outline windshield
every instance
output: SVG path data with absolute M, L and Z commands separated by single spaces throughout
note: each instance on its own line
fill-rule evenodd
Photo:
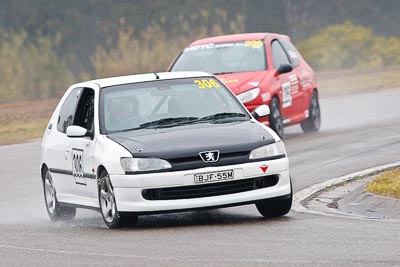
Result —
M 185 124 L 245 120 L 251 119 L 248 114 L 238 101 L 227 88 L 216 79 L 211 77 L 179 79 L 147 82 L 121 85 L 108 87 L 101 90 L 100 103 L 100 122 L 101 134 L 135 130 L 146 128 L 152 128 L 173 127 Z
M 204 71 L 216 74 L 223 73 L 259 71 L 266 69 L 266 63 L 264 42 L 260 40 L 253 40 L 249 41 L 209 44 L 188 47 L 184 50 L 171 69 L 173 71 Z

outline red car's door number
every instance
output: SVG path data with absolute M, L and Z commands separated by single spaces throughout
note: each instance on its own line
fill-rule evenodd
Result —
M 282 105 L 284 109 L 285 108 L 288 107 L 292 105 L 291 87 L 290 81 L 282 84 L 282 97 L 283 101 Z

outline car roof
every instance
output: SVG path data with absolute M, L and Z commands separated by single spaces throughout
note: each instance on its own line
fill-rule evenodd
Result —
M 98 79 L 85 82 L 74 84 L 73 87 L 83 87 L 88 86 L 91 84 L 97 84 L 100 88 L 118 85 L 143 82 L 154 81 L 166 80 L 184 78 L 206 77 L 213 76 L 212 74 L 206 72 L 196 71 L 180 71 L 178 72 L 162 72 L 142 74 L 123 76 Z
M 245 33 L 241 34 L 238 34 L 224 35 L 206 38 L 202 39 L 192 42 L 189 46 L 199 45 L 204 44 L 212 43 L 229 42 L 237 41 L 254 40 L 260 40 L 264 39 L 269 35 L 274 34 L 272 33 Z

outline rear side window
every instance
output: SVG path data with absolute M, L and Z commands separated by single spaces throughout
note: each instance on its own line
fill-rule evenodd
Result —
M 291 42 L 287 40 L 281 39 L 280 40 L 280 41 L 286 50 L 289 57 L 292 63 L 293 67 L 296 67 L 300 62 L 300 58 L 299 54 L 297 50 Z
M 278 69 L 280 65 L 285 64 L 291 64 L 291 63 L 286 53 L 281 45 L 278 40 L 274 40 L 271 45 L 271 46 L 273 61 L 275 69 Z
M 75 111 L 82 92 L 82 88 L 75 88 L 75 89 L 71 91 L 71 92 L 66 99 L 61 108 L 58 120 L 57 128 L 59 132 L 64 133 L 66 133 L 66 128 L 67 130 L 68 126 L 73 125 Z

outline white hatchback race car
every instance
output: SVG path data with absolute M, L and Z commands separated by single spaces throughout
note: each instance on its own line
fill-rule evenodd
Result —
M 225 85 L 214 76 L 203 72 L 174 72 L 170 73 L 154 73 L 102 79 L 72 85 L 61 99 L 53 114 L 43 137 L 41 155 L 41 170 L 46 208 L 51 220 L 69 220 L 74 219 L 77 207 L 96 209 L 100 211 L 107 226 L 111 229 L 136 224 L 139 215 L 231 206 L 255 203 L 260 213 L 266 217 L 282 216 L 289 212 L 292 202 L 292 190 L 288 159 L 283 142 L 271 129 L 255 120 L 270 113 L 267 105 L 258 106 L 251 115 Z

